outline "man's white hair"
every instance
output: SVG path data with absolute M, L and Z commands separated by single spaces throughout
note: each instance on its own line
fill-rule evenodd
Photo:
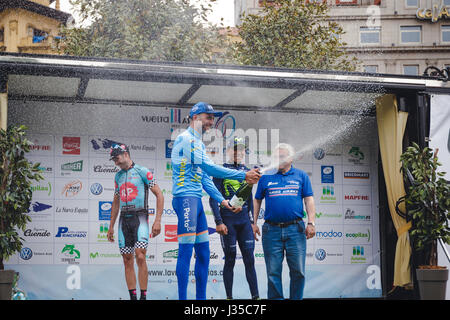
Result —
M 289 157 L 293 157 L 295 155 L 295 151 L 291 144 L 283 143 L 279 143 L 275 148 L 275 150 L 283 149 L 288 151 L 288 155 Z

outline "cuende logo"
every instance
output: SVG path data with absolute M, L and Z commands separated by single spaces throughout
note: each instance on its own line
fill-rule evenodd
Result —
M 34 230 L 30 229 L 25 230 L 24 232 L 24 236 L 33 237 L 48 237 L 51 235 L 49 231 L 45 229 L 35 229 L 34 227 Z
M 118 168 L 113 165 L 104 164 L 102 165 L 98 164 L 93 166 L 93 171 L 97 173 L 114 173 L 114 174 L 121 170 L 118 169 Z

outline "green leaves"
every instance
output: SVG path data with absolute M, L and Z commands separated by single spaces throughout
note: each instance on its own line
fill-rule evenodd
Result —
M 343 30 L 337 23 L 328 21 L 329 16 L 327 14 L 328 8 L 326 4 L 308 4 L 303 0 L 278 0 L 270 3 L 263 3 L 263 8 L 260 15 L 251 14 L 245 15 L 239 33 L 243 41 L 233 45 L 234 58 L 243 64 L 307 69 L 328 70 L 337 70 L 354 71 L 358 63 L 357 59 L 348 57 L 344 48 L 344 43 L 340 40 Z
M 2 157 L 0 159 L 0 269 L 3 269 L 3 261 L 21 249 L 23 239 L 18 236 L 17 229 L 24 229 L 26 225 L 31 219 L 27 214 L 31 203 L 32 193 L 31 186 L 33 181 L 38 181 L 44 179 L 39 169 L 39 163 L 31 164 L 25 157 L 25 153 L 29 152 L 32 142 L 26 139 L 26 127 L 22 125 L 18 127 L 9 126 L 5 132 L 4 128 L 0 130 L 0 149 Z
M 446 173 L 437 172 L 438 168 L 441 164 L 438 161 L 437 152 L 433 153 L 433 150 L 427 147 L 422 149 L 414 142 L 400 157 L 402 164 L 401 170 L 407 182 L 408 170 L 413 177 L 414 183 L 406 190 L 407 194 L 406 199 L 407 214 L 413 223 L 413 227 L 410 233 L 413 246 L 416 250 L 421 251 L 427 250 L 431 245 L 430 265 L 436 265 L 435 248 L 437 239 L 441 238 L 446 243 L 450 243 L 450 230 L 449 225 L 450 213 L 450 187 L 447 182 L 443 177 Z
M 211 10 L 210 5 L 193 6 L 187 0 L 136 0 L 132 1 L 124 0 L 70 0 L 81 16 L 81 22 L 91 21 L 89 26 L 63 30 L 65 37 L 64 44 L 65 48 L 64 53 L 79 56 L 84 56 L 173 61 L 210 62 L 220 63 L 226 60 L 225 53 L 221 49 L 228 41 L 225 35 L 219 34 L 218 27 L 206 22 L 206 16 Z

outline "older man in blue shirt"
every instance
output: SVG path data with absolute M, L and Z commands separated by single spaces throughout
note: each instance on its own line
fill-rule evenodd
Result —
M 290 273 L 290 300 L 299 300 L 303 298 L 305 278 L 306 240 L 315 236 L 315 207 L 310 179 L 304 171 L 297 169 L 292 166 L 294 151 L 291 145 L 285 144 L 279 144 L 276 148 L 274 154 L 278 161 L 278 169 L 262 176 L 258 184 L 254 202 L 254 222 L 257 220 L 263 198 L 266 202 L 265 215 L 265 222 L 262 228 L 262 241 L 268 280 L 268 299 L 283 299 L 282 276 L 282 265 L 285 253 Z M 308 223 L 305 229 L 303 209 L 304 200 L 308 219 Z M 254 235 L 257 240 L 256 234 L 261 235 L 258 226 L 254 224 Z

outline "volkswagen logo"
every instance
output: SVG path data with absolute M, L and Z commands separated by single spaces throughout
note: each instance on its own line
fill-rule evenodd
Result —
M 320 160 L 322 160 L 325 156 L 325 151 L 321 148 L 317 148 L 316 150 L 315 148 L 314 155 L 315 159 Z
M 29 248 L 26 247 L 22 248 L 22 249 L 20 253 L 20 257 L 24 260 L 30 260 L 32 258 L 33 254 L 32 250 Z
M 95 195 L 100 195 L 102 193 L 103 189 L 102 185 L 99 183 L 93 183 L 90 188 L 91 193 Z
M 315 256 L 318 261 L 323 261 L 326 257 L 326 251 L 323 249 L 319 249 L 315 252 Z

